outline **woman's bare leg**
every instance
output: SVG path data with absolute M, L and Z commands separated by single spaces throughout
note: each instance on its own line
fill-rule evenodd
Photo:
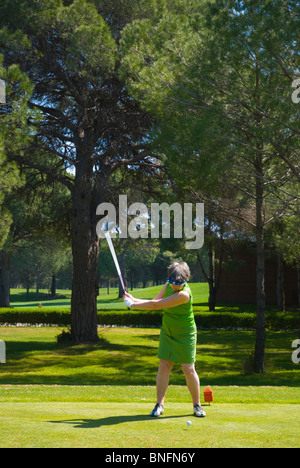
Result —
M 158 371 L 156 380 L 157 396 L 157 403 L 159 403 L 163 406 L 164 404 L 166 393 L 169 383 L 170 374 L 174 363 L 170 361 L 161 359 Z
M 199 404 L 200 406 L 200 383 L 198 375 L 195 369 L 195 368 L 194 364 L 182 364 L 182 368 L 186 379 L 187 386 L 192 397 L 193 401 L 193 405 Z

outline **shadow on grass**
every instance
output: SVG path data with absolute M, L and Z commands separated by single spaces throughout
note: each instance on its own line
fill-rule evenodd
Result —
M 113 416 L 97 419 L 74 419 L 68 420 L 48 421 L 49 423 L 58 424 L 69 424 L 76 428 L 90 429 L 94 428 L 98 428 L 104 426 L 112 426 L 125 423 L 144 421 L 155 421 L 167 419 L 172 419 L 189 417 L 192 415 L 190 414 L 185 414 L 173 416 L 162 416 L 159 418 L 154 418 L 147 414 L 124 415 L 118 416 Z

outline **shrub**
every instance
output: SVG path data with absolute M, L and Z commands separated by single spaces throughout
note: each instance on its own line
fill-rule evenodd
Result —
M 53 325 L 66 326 L 70 324 L 70 310 L 66 309 L 61 309 L 57 308 L 53 309 L 23 308 L 17 308 L 13 309 L 0 309 L 0 323 L 17 324 L 17 323 L 26 324 L 42 324 Z
M 71 320 L 70 309 L 48 308 L 41 309 L 35 308 L 16 308 L 14 309 L 0 309 L 0 323 L 9 324 L 39 324 L 65 326 L 70 326 Z M 219 312 L 208 312 L 199 308 L 195 308 L 195 318 L 196 324 L 199 329 L 218 329 L 222 328 L 231 329 L 255 329 L 256 323 L 256 313 L 223 311 Z M 112 326 L 114 325 L 119 326 L 154 327 L 159 328 L 162 323 L 162 311 L 144 311 L 119 309 L 121 310 L 106 310 L 98 311 L 98 324 Z M 300 326 L 299 313 L 282 313 L 270 311 L 266 313 L 266 328 L 274 330 L 297 330 Z

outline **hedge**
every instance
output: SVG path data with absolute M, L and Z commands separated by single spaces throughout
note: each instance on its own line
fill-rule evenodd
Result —
M 70 309 L 49 308 L 41 310 L 36 308 L 28 309 L 16 308 L 14 309 L 0 309 L 0 324 L 27 324 L 32 325 L 39 324 L 65 326 L 69 326 L 71 322 Z M 218 329 L 222 328 L 231 329 L 255 329 L 256 323 L 256 317 L 255 313 L 247 313 L 224 311 L 226 312 L 209 312 L 195 309 L 195 318 L 196 324 L 199 329 Z M 160 328 L 162 321 L 162 311 L 129 311 L 122 309 L 123 310 L 103 311 L 98 311 L 98 325 L 117 326 L 155 327 Z M 300 320 L 299 313 L 281 313 L 272 311 L 266 313 L 266 328 L 273 330 L 296 330 L 300 328 Z
M 42 310 L 35 308 L 26 308 L 25 310 L 22 308 L 15 308 L 13 309 L 0 309 L 0 323 L 5 324 L 9 324 L 14 325 L 19 323 L 32 325 L 36 324 L 57 325 L 70 325 L 70 311 L 67 309 L 46 309 Z

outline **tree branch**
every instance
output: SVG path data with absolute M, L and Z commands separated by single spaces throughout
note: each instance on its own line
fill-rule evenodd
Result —
M 55 117 L 55 119 L 59 119 L 59 120 L 64 122 L 67 128 L 73 132 L 74 133 L 76 133 L 77 128 L 76 127 L 62 112 L 55 108 L 39 105 L 35 103 L 28 101 L 28 105 L 31 109 L 35 109 L 35 108 L 46 114 L 50 115 L 51 117 Z
M 284 153 L 274 141 L 275 140 L 271 140 L 271 143 L 278 153 L 278 154 L 282 160 L 283 159 L 288 166 L 291 170 L 298 180 L 300 183 L 300 173 L 292 163 L 289 158 L 288 159 Z
M 69 178 L 67 176 L 63 176 L 59 174 L 56 174 L 51 167 L 47 167 L 37 163 L 32 162 L 22 158 L 22 157 L 18 155 L 14 155 L 9 158 L 9 159 L 17 162 L 23 165 L 28 168 L 35 169 L 41 173 L 45 174 L 51 177 L 53 180 L 58 181 L 65 185 L 72 193 L 73 190 L 73 181 Z

